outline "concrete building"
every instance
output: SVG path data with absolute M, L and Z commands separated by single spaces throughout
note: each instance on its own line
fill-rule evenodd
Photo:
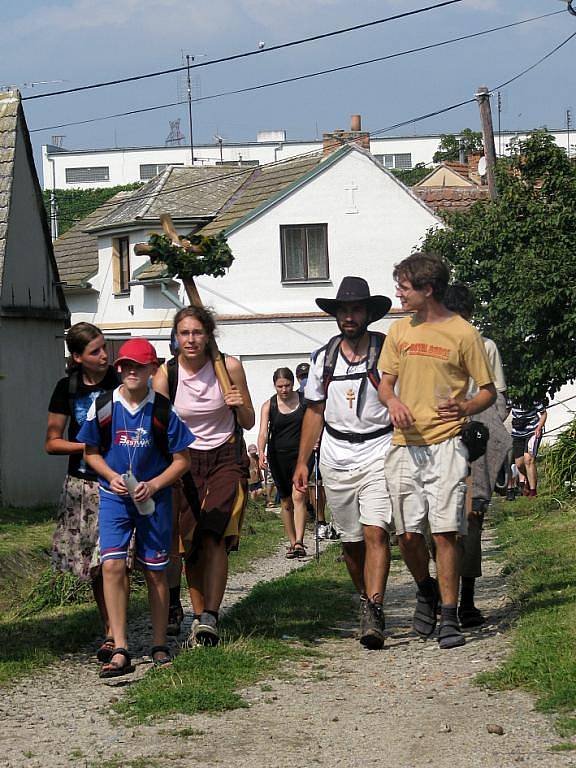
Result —
M 73 150 L 49 144 L 42 147 L 42 168 L 45 189 L 80 189 L 94 187 L 108 187 L 149 180 L 170 165 L 191 165 L 191 152 L 188 146 L 135 147 Z M 322 140 L 289 140 L 285 131 L 259 131 L 255 142 L 216 141 L 212 144 L 200 144 L 194 146 L 194 165 L 231 165 L 258 166 L 307 154 L 322 149 Z M 430 165 L 440 142 L 440 133 L 417 136 L 376 136 L 370 138 L 368 150 L 387 168 L 409 169 L 420 163 Z M 504 132 L 496 144 L 502 146 L 503 154 L 512 139 L 526 137 L 527 131 Z M 568 134 L 564 129 L 552 131 L 559 146 L 567 148 Z

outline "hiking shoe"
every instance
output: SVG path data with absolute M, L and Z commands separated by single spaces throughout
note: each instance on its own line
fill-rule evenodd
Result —
M 513 488 L 508 488 L 506 492 L 506 501 L 515 501 L 516 497 L 516 490 Z
M 180 634 L 182 621 L 183 623 L 184 615 L 182 604 L 178 603 L 178 604 L 169 606 L 168 619 L 166 634 L 170 636 L 176 636 Z
M 366 599 L 361 599 L 360 608 L 360 636 L 359 640 L 362 645 L 370 650 L 377 650 L 382 648 L 384 644 L 384 635 L 385 623 L 382 605 Z
M 441 619 L 438 636 L 438 641 L 440 649 L 450 649 L 464 645 L 466 642 L 465 638 L 461 631 L 457 620 L 449 619 L 443 618 L 445 619 Z
M 439 594 L 436 580 L 434 580 L 434 592 L 432 596 L 426 596 L 418 590 L 416 594 L 417 602 L 412 624 L 414 631 L 421 637 L 425 639 L 429 638 L 434 632 L 436 627 L 439 601 Z
M 183 650 L 187 650 L 195 648 L 198 644 L 196 638 L 196 633 L 199 623 L 199 619 L 195 617 L 192 622 L 190 631 L 188 637 L 181 643 L 181 647 Z
M 328 539 L 329 537 L 329 529 L 327 524 L 325 523 L 318 523 L 317 528 L 317 537 L 320 539 Z
M 332 523 L 329 523 L 327 526 L 328 529 L 326 537 L 329 540 L 339 540 L 340 538 L 340 534 Z
M 198 625 L 195 634 L 195 640 L 197 644 L 208 646 L 216 646 L 219 642 L 218 621 L 211 613 L 203 612 L 200 617 Z
M 486 618 L 482 614 L 479 609 L 474 606 L 468 607 L 459 606 L 458 611 L 458 617 L 462 628 L 468 628 L 481 626 L 486 622 Z

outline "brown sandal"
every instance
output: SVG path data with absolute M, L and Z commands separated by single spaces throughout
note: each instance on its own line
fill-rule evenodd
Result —
M 285 555 L 286 559 L 294 559 L 298 557 L 298 555 L 296 551 L 295 546 L 290 546 L 287 550 Z

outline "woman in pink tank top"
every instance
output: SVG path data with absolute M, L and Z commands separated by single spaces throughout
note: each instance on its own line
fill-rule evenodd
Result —
M 191 459 L 191 473 L 198 496 L 198 503 L 190 506 L 179 491 L 177 522 L 181 547 L 184 551 L 185 568 L 194 614 L 190 636 L 184 644 L 188 647 L 196 644 L 215 645 L 219 642 L 218 613 L 226 586 L 228 573 L 228 553 L 237 548 L 246 504 L 249 461 L 240 428 L 249 429 L 254 425 L 255 416 L 241 361 L 227 355 L 225 363 L 233 385 L 227 394 L 223 395 L 218 384 L 208 349 L 215 330 L 213 315 L 205 308 L 192 306 L 179 311 L 174 318 L 174 330 L 178 346 L 177 357 L 159 370 L 154 379 L 154 389 L 171 398 L 179 415 L 194 432 L 196 439 L 190 451 Z M 169 624 L 174 634 L 178 634 L 182 613 L 179 598 L 180 556 L 176 553 L 172 579 L 169 575 L 171 591 L 171 613 Z

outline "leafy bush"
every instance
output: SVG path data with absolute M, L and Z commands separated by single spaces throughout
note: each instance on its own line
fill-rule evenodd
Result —
M 571 490 L 576 488 L 576 419 L 574 419 L 568 428 L 560 434 L 556 441 L 546 452 L 544 461 L 547 477 L 552 487 L 556 489 L 564 489 L 567 487 Z

